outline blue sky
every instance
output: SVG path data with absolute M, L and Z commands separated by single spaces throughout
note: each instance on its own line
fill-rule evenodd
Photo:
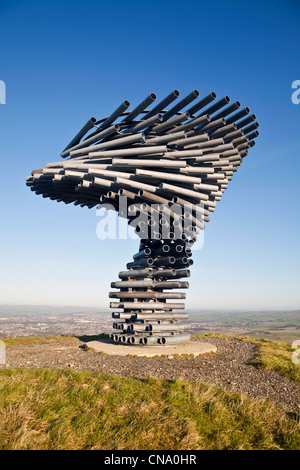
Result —
M 1 213 L 0 250 L 1 255 L 0 303 L 13 304 L 74 305 L 108 307 L 110 285 L 138 249 L 137 240 L 99 240 L 96 235 L 98 219 L 94 210 L 59 204 L 34 195 L 25 185 L 25 178 L 31 170 L 60 159 L 59 154 L 90 116 L 101 117 L 111 113 L 125 98 L 134 106 L 152 91 L 161 99 L 176 87 L 183 97 L 196 87 L 202 96 L 214 90 L 219 98 L 226 94 L 251 108 L 260 123 L 260 136 L 231 182 L 206 228 L 203 249 L 195 252 L 186 308 L 237 309 L 299 309 L 299 242 L 300 106 L 292 103 L 292 82 L 300 78 L 300 3 L 296 1 L 255 1 L 250 2 L 210 0 L 137 1 L 55 0 L 26 1 L 0 0 L 1 25 L 0 34 L 1 61 L 0 78 L 6 85 L 6 105 L 0 105 Z

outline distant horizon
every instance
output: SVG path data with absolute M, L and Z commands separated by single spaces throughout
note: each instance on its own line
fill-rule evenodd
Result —
M 106 310 L 109 314 L 111 311 L 110 307 L 102 307 L 84 306 L 66 305 L 32 304 L 0 304 L 0 315 L 1 313 L 1 309 L 6 307 L 9 308 L 33 308 L 38 309 L 38 308 L 61 309 L 89 310 L 94 312 L 101 310 L 101 311 Z M 185 310 L 190 312 L 194 311 L 198 311 L 225 312 L 296 312 L 300 311 L 300 307 L 295 309 L 293 308 L 280 308 L 276 309 L 272 308 L 257 308 L 253 309 L 237 308 L 226 308 L 222 309 L 218 308 L 207 308 L 186 308 Z

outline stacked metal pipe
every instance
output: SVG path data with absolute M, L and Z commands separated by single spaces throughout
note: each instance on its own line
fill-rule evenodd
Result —
M 153 345 L 176 344 L 188 341 L 190 337 L 179 320 L 187 318 L 187 314 L 172 311 L 185 309 L 183 303 L 166 302 L 170 299 L 185 299 L 185 294 L 176 290 L 188 288 L 188 283 L 178 280 L 190 276 L 191 250 L 199 232 L 204 228 L 233 175 L 255 143 L 254 139 L 259 135 L 256 116 L 236 101 L 231 104 L 228 95 L 216 101 L 216 95 L 213 91 L 199 100 L 199 93 L 196 89 L 179 101 L 179 92 L 175 89 L 155 106 L 156 95 L 152 93 L 133 109 L 129 110 L 130 103 L 126 100 L 109 116 L 98 120 L 92 116 L 61 153 L 62 161 L 45 164 L 42 168 L 32 171 L 26 182 L 33 192 L 57 201 L 92 208 L 101 204 L 118 212 L 120 217 L 125 217 L 141 239 L 139 251 L 127 265 L 127 270 L 119 273 L 120 281 L 112 282 L 112 287 L 120 290 L 109 293 L 110 297 L 118 300 L 110 305 L 114 309 L 113 318 L 123 320 L 114 322 L 116 333 L 111 336 L 116 341 L 130 344 Z

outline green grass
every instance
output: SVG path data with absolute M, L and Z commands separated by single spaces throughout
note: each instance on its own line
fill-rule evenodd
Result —
M 300 449 L 300 432 L 299 420 L 293 419 L 269 403 L 260 402 L 235 392 L 230 392 L 200 383 L 193 383 L 179 379 L 174 382 L 150 378 L 145 381 L 130 378 L 126 379 L 102 373 L 98 373 L 58 370 L 2 369 L 0 373 L 0 450 L 13 449 L 87 449 L 128 450 L 145 449 L 149 450 L 224 449 Z
M 300 449 L 300 432 L 299 416 L 288 415 L 270 403 L 262 402 L 236 392 L 231 392 L 198 382 L 193 383 L 179 379 L 174 382 L 150 378 L 145 381 L 131 378 L 126 379 L 111 375 L 84 371 L 53 370 L 1 369 L 0 374 L 0 450 L 11 449 L 119 449 L 175 450 L 200 449 L 214 450 L 229 449 L 242 449 L 259 450 L 282 449 Z M 257 346 L 257 357 L 251 362 L 258 367 L 275 370 L 300 382 L 300 366 L 292 363 L 291 358 L 293 350 L 289 345 L 272 341 L 237 337 L 241 341 L 250 341 Z M 68 337 L 57 337 L 4 339 L 7 346 L 54 340 L 63 340 Z M 85 337 L 84 341 L 93 338 Z
M 274 370 L 285 376 L 289 377 L 295 381 L 300 383 L 300 365 L 292 363 L 292 355 L 295 350 L 289 344 L 276 342 L 263 339 L 258 340 L 246 338 L 245 340 L 252 342 L 258 346 L 258 356 L 250 363 L 260 368 L 268 370 Z
M 21 338 L 23 337 L 17 338 L 14 337 L 10 338 L 3 338 L 5 337 L 0 338 L 2 340 L 3 340 L 6 346 L 22 345 L 28 345 L 28 344 L 48 342 L 50 340 L 56 340 L 54 341 L 63 340 L 61 341 L 72 338 L 74 337 L 70 336 L 66 336 L 55 336 L 35 337 L 27 337 Z

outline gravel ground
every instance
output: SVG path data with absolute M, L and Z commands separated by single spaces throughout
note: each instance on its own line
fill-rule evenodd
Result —
M 85 370 L 99 372 L 104 372 L 124 377 L 136 377 L 140 379 L 146 379 L 149 375 L 162 379 L 173 380 L 181 376 L 190 381 L 200 381 L 230 390 L 241 392 L 260 400 L 266 400 L 280 406 L 286 411 L 300 413 L 300 386 L 292 380 L 273 371 L 267 371 L 259 369 L 249 364 L 248 362 L 256 356 L 256 347 L 253 343 L 244 342 L 231 338 L 211 338 L 206 339 L 193 339 L 193 341 L 206 341 L 217 345 L 218 349 L 217 353 L 193 357 L 170 358 L 166 357 L 152 358 L 107 355 L 97 353 L 92 350 L 85 351 L 79 348 L 80 341 L 74 338 L 57 339 L 50 339 L 46 341 L 11 345 L 6 348 L 6 354 L 7 368 L 19 367 L 33 369 L 39 368 Z

